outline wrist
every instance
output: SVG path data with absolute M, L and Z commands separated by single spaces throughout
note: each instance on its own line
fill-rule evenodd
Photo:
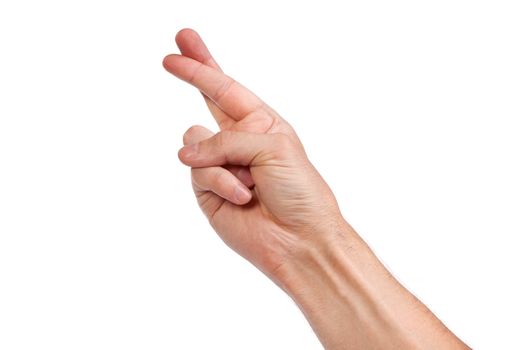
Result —
M 318 286 L 327 287 L 318 279 L 323 279 L 335 277 L 332 272 L 339 269 L 344 269 L 345 275 L 353 274 L 352 265 L 349 259 L 354 255 L 364 254 L 369 250 L 367 245 L 344 219 L 336 221 L 331 227 L 322 229 L 322 232 L 311 233 L 308 237 L 299 241 L 295 242 L 295 247 L 287 259 L 274 273 L 272 277 L 281 288 L 294 299 L 307 287 L 312 289 Z M 341 257 L 347 263 L 341 264 Z

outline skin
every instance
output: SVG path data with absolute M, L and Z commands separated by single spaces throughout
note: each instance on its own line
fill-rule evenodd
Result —
M 199 90 L 220 129 L 217 135 L 201 126 L 192 126 L 183 136 L 184 147 L 178 152 L 181 162 L 191 168 L 192 183 L 198 203 L 211 225 L 226 244 L 256 266 L 292 297 L 303 312 L 326 349 L 469 349 L 418 300 L 394 279 L 362 239 L 345 220 L 340 211 L 333 193 L 309 160 L 295 131 L 281 116 L 241 84 L 224 74 L 197 33 L 190 29 L 182 29 L 175 38 L 181 53 L 166 56 L 163 63 L 166 70 Z

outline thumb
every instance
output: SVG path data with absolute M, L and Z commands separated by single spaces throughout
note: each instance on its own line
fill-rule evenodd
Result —
M 286 158 L 290 150 L 294 145 L 293 141 L 286 134 L 261 134 L 224 130 L 207 139 L 197 143 L 183 147 L 179 152 L 179 157 L 182 163 L 192 167 L 202 167 L 219 166 L 229 164 L 252 166 L 260 165 L 264 162 Z

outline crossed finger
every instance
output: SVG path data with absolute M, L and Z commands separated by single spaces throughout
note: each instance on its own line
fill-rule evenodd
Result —
M 187 28 L 179 31 L 176 36 L 175 40 L 180 51 L 183 56 L 189 57 L 204 64 L 221 72 L 222 70 L 213 57 L 204 42 L 196 31 Z M 209 97 L 202 93 L 201 93 L 211 113 L 219 126 L 220 130 L 231 128 L 236 121 L 220 109 Z

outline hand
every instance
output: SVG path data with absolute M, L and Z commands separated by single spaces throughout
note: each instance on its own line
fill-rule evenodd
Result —
M 273 278 L 277 269 L 291 259 L 301 247 L 325 232 L 327 228 L 342 224 L 343 220 L 332 192 L 309 161 L 297 135 L 287 122 L 249 90 L 222 72 L 196 32 L 186 29 L 179 32 L 175 39 L 183 55 L 169 54 L 163 62 L 165 68 L 175 76 L 191 84 L 201 91 L 210 110 L 221 130 L 217 135 L 201 126 L 193 126 L 183 136 L 185 146 L 179 153 L 180 161 L 192 167 L 192 183 L 199 205 L 220 237 L 232 248 Z
M 179 157 L 184 164 L 192 167 L 192 183 L 200 206 L 219 235 L 229 246 L 254 264 L 284 289 L 299 306 L 326 349 L 464 349 L 469 348 L 452 333 L 420 302 L 394 279 L 365 243 L 342 217 L 332 192 L 309 161 L 296 134 L 288 123 L 247 89 L 221 71 L 197 33 L 186 29 L 178 33 L 176 40 L 182 55 L 168 55 L 164 60 L 165 68 L 179 78 L 193 85 L 201 91 L 210 110 L 222 131 L 216 134 L 200 126 L 191 127 L 183 136 L 184 147 L 179 151 Z

